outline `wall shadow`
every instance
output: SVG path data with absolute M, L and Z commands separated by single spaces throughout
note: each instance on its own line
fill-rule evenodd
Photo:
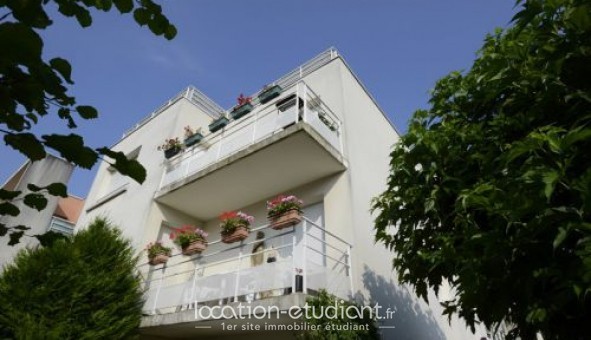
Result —
M 362 277 L 365 288 L 369 293 L 369 297 L 364 296 L 362 292 L 357 292 L 355 299 L 361 302 L 365 305 L 374 305 L 378 302 L 381 307 L 380 314 L 383 320 L 378 320 L 379 331 L 383 339 L 410 340 L 444 340 L 446 338 L 442 330 L 436 321 L 431 311 L 426 311 L 421 308 L 417 297 L 404 286 L 396 284 L 393 280 L 377 274 L 365 264 Z M 388 308 L 395 313 L 388 318 L 386 312 Z

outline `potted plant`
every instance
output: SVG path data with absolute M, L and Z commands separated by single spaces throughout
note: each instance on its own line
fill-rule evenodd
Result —
M 166 263 L 171 255 L 172 248 L 167 247 L 163 246 L 161 242 L 157 242 L 153 243 L 149 243 L 146 247 L 147 255 L 148 253 L 149 264 L 154 265 L 162 264 Z
M 228 118 L 224 115 L 223 115 L 213 121 L 208 127 L 210 131 L 210 132 L 214 133 L 214 132 L 218 131 L 227 125 L 229 122 Z
M 166 139 L 164 143 L 158 147 L 158 150 L 160 150 L 164 151 L 165 158 L 168 159 L 178 154 L 182 149 L 183 145 L 179 140 L 178 138 L 169 138 L 171 139 Z
M 183 255 L 187 255 L 188 256 L 200 253 L 207 248 L 207 239 L 208 234 L 201 229 L 191 225 L 185 225 L 180 228 L 174 228 L 173 232 L 170 234 L 170 238 L 177 244 L 181 246 Z
M 281 195 L 267 202 L 267 215 L 270 221 L 272 229 L 278 230 L 295 225 L 301 222 L 302 216 L 302 209 L 303 201 L 293 195 L 285 196 Z
M 248 113 L 252 111 L 253 107 L 252 103 L 252 98 L 250 97 L 246 97 L 242 94 L 239 94 L 241 95 L 237 98 L 238 104 L 232 109 L 231 114 L 233 119 L 238 119 L 242 117 Z
M 281 86 L 277 85 L 265 85 L 260 93 L 259 93 L 258 97 L 261 104 L 264 104 L 277 97 L 281 94 L 282 90 Z
M 185 138 L 184 143 L 186 147 L 190 147 L 200 142 L 203 138 L 202 129 L 200 128 L 193 130 L 190 126 L 186 126 L 184 129 L 185 133 Z
M 221 222 L 220 226 L 222 230 L 221 233 L 222 238 L 222 242 L 227 243 L 232 243 L 246 239 L 248 237 L 250 230 L 250 224 L 254 221 L 254 217 L 244 213 L 240 211 L 238 212 L 232 211 L 222 213 L 219 218 Z

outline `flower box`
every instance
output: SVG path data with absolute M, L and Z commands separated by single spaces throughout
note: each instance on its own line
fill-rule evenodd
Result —
M 185 145 L 186 147 L 190 147 L 198 143 L 203 139 L 203 135 L 200 133 L 195 133 L 184 140 Z
M 192 225 L 185 225 L 180 228 L 174 228 L 170 235 L 171 240 L 182 247 L 182 254 L 188 256 L 196 254 L 201 252 L 207 248 L 207 241 L 208 233 L 199 228 Z
M 242 117 L 252 111 L 253 107 L 253 106 L 250 102 L 242 104 L 236 107 L 231 111 L 231 115 L 234 120 L 238 119 Z
M 244 240 L 245 239 L 249 236 L 249 229 L 245 226 L 238 226 L 232 233 L 226 234 L 222 234 L 222 239 L 220 240 L 224 243 L 228 244 Z
M 203 251 L 207 248 L 207 244 L 203 241 L 202 240 L 198 240 L 190 243 L 185 247 L 182 248 L 182 254 L 188 256 L 201 253 Z
M 169 159 L 175 156 L 180 153 L 181 149 L 180 147 L 172 147 L 172 148 L 164 150 L 164 155 L 166 159 Z
M 212 132 L 213 133 L 220 130 L 228 124 L 229 122 L 228 118 L 224 117 L 221 117 L 217 119 L 208 126 L 211 133 Z
M 266 87 L 258 96 L 260 104 L 264 104 L 279 96 L 281 94 L 282 90 L 281 86 L 277 85 Z
M 302 212 L 296 209 L 292 209 L 282 214 L 270 217 L 271 224 L 271 228 L 275 230 L 280 230 L 297 224 L 301 222 L 302 218 Z
M 169 256 L 165 254 L 159 254 L 149 259 L 149 264 L 151 265 L 155 265 L 167 263 Z
M 148 262 L 149 264 L 154 265 L 162 264 L 167 262 L 171 254 L 172 249 L 164 246 L 161 242 L 157 242 L 153 243 L 152 242 L 147 245 L 145 249 L 146 249 L 149 261 Z

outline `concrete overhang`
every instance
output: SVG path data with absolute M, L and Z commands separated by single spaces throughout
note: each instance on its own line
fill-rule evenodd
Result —
M 155 196 L 156 201 L 204 221 L 214 218 L 224 211 L 235 210 L 275 195 L 288 192 L 289 190 L 333 174 L 344 171 L 346 167 L 346 162 L 341 153 L 333 147 L 311 127 L 302 121 L 275 134 L 189 176 L 162 188 Z
M 165 338 L 182 339 L 230 337 L 249 335 L 258 338 L 280 339 L 285 337 L 292 338 L 294 334 L 293 330 L 275 331 L 269 331 L 269 328 L 273 329 L 274 325 L 287 325 L 302 324 L 301 320 L 293 318 L 296 314 L 289 315 L 290 309 L 297 306 L 301 307 L 305 305 L 308 294 L 296 293 L 249 302 L 233 302 L 223 307 L 224 318 L 219 318 L 219 314 L 223 312 L 221 308 L 217 308 L 215 312 L 211 309 L 201 314 L 206 314 L 210 311 L 216 319 L 204 319 L 192 309 L 159 315 L 149 315 L 142 318 L 139 331 L 141 339 L 158 339 Z M 228 330 L 228 325 L 232 325 L 233 330 Z

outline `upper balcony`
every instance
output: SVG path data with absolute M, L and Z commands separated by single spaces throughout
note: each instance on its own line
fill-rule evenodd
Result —
M 165 169 L 156 200 L 202 220 L 211 219 L 223 210 L 238 208 L 276 194 L 345 170 L 346 162 L 343 155 L 342 122 L 338 117 L 305 82 L 300 81 L 282 90 L 281 95 L 266 104 L 258 103 L 257 98 L 253 100 L 254 110 L 247 115 L 232 121 L 222 130 L 205 136 L 201 142 L 173 158 L 164 162 Z M 212 193 L 223 199 L 212 199 Z

